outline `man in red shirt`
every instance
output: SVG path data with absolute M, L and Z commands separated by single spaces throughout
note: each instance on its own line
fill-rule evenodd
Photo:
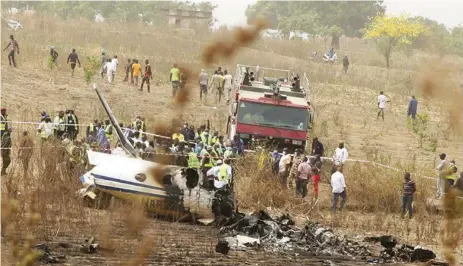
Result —
M 146 58 L 145 63 L 145 70 L 141 85 L 140 90 L 141 91 L 143 91 L 143 86 L 146 81 L 147 87 L 147 89 L 150 94 L 150 79 L 152 79 L 152 73 L 148 58 L 147 60 Z

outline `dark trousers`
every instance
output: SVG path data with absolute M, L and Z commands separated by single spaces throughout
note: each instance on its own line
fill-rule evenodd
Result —
M 342 210 L 344 206 L 347 199 L 347 195 L 345 190 L 341 193 L 333 193 L 333 202 L 332 209 L 333 213 L 335 213 L 337 208 L 337 205 L 339 197 L 341 197 L 340 211 L 341 210 Z
M 402 196 L 402 218 L 405 214 L 407 209 L 409 213 L 409 216 L 411 219 L 413 212 L 412 204 L 413 200 L 413 196 Z
M 307 190 L 308 180 L 306 179 L 299 179 L 299 177 L 296 181 L 296 195 L 301 195 L 303 199 L 304 198 L 305 198 L 307 194 Z
M 13 62 L 13 66 L 16 67 L 16 64 L 14 56 L 15 52 L 16 51 L 11 51 L 8 56 L 10 66 L 11 65 L 12 65 Z
M 75 140 L 77 137 L 77 130 L 73 128 L 72 129 L 68 129 L 69 139 L 71 140 Z
M 3 149 L 5 150 L 1 150 L 2 164 L 1 176 L 2 175 L 6 175 L 6 170 L 9 166 L 11 162 L 11 156 L 10 158 L 11 152 L 11 150 L 9 149 Z M 6 147 L 4 148 L 8 148 L 10 147 Z
M 200 99 L 202 99 L 203 95 L 203 93 L 206 98 L 207 96 L 207 85 L 200 85 Z
M 416 113 L 409 113 L 408 116 L 412 118 L 414 121 L 416 118 Z

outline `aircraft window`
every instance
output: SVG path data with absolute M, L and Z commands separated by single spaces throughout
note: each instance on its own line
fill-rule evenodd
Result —
M 141 173 L 137 174 L 137 176 L 136 174 L 135 179 L 140 182 L 144 182 L 146 179 L 147 178 L 145 174 Z

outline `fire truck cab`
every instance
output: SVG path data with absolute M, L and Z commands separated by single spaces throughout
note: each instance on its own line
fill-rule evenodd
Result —
M 236 134 L 243 140 L 245 149 L 252 150 L 258 146 L 276 149 L 280 151 L 284 148 L 288 148 L 289 152 L 299 149 L 303 150 L 307 148 L 308 131 L 311 126 L 312 119 L 309 95 L 309 82 L 305 73 L 302 77 L 287 70 L 276 69 L 238 64 L 235 76 L 233 98 L 230 103 L 227 131 L 228 136 L 231 141 Z

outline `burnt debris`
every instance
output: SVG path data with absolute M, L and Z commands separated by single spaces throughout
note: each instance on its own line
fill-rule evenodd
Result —
M 329 228 L 315 222 L 310 222 L 303 228 L 296 227 L 294 221 L 288 214 L 273 219 L 267 212 L 261 210 L 248 215 L 240 213 L 234 213 L 232 217 L 221 223 L 220 233 L 221 237 L 216 247 L 216 252 L 228 254 L 230 250 L 246 250 L 256 248 L 267 251 L 274 252 L 293 251 L 299 253 L 304 252 L 309 255 L 320 256 L 341 256 L 370 263 L 424 262 L 432 261 L 437 258 L 433 251 L 417 246 L 403 244 L 399 246 L 396 237 L 389 235 L 366 238 L 362 241 L 356 241 L 343 237 L 338 236 Z M 433 261 L 432 265 L 446 265 L 439 262 Z M 376 249 L 373 245 L 381 244 L 382 248 L 378 245 Z

